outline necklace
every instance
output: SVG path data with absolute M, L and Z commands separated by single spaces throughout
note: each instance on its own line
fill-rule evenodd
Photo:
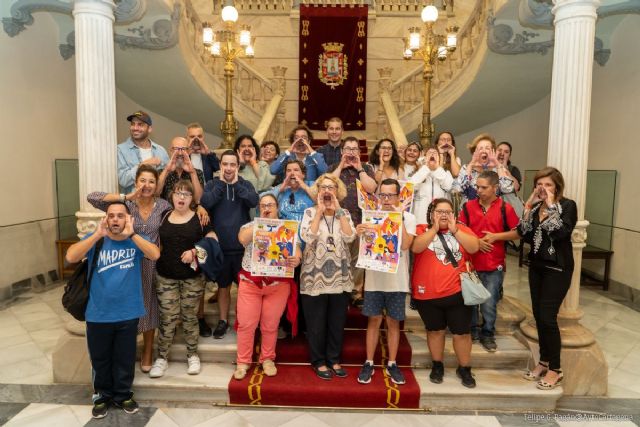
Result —
M 332 218 L 331 225 L 329 225 L 329 221 L 328 221 L 326 216 L 324 215 L 323 214 L 323 218 L 326 224 L 328 230 L 330 234 L 327 239 L 327 251 L 330 252 L 335 252 L 336 247 L 333 235 L 334 226 L 335 220 L 335 216 L 330 217 Z

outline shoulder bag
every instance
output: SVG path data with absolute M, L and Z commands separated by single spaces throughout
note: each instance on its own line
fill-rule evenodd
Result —
M 62 298 L 62 304 L 65 310 L 71 314 L 76 320 L 85 321 L 85 313 L 89 297 L 91 275 L 96 265 L 99 253 L 105 239 L 101 238 L 96 244 L 91 261 L 90 268 L 88 259 L 84 259 L 76 268 L 65 286 Z

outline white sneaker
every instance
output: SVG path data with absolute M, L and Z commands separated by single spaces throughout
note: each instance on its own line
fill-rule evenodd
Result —
M 158 378 L 163 376 L 169 365 L 167 360 L 162 358 L 157 358 L 154 363 L 148 375 L 152 378 Z
M 195 355 L 189 356 L 187 362 L 188 366 L 187 373 L 190 375 L 196 375 L 200 373 L 201 369 L 201 365 L 199 357 L 197 354 L 193 354 Z

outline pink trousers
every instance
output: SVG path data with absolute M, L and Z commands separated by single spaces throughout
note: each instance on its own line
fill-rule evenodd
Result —
M 248 281 L 240 280 L 237 302 L 237 363 L 252 364 L 253 347 L 256 328 L 259 323 L 262 337 L 261 344 L 261 351 L 259 360 L 260 364 L 265 360 L 275 360 L 275 352 L 279 322 L 285 308 L 290 290 L 289 283 L 280 283 L 276 285 L 260 287 Z

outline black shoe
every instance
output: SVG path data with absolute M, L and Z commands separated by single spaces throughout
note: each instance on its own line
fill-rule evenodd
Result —
M 495 341 L 495 337 L 484 337 L 484 336 L 480 338 L 480 342 L 484 349 L 488 352 L 495 352 L 497 349 L 497 345 Z
M 348 374 L 342 367 L 338 368 L 335 368 L 331 367 L 330 369 L 336 377 L 342 378 L 346 378 L 348 375 Z
M 472 332 L 471 334 L 472 338 L 472 343 L 476 343 L 480 341 L 480 337 L 479 333 Z
M 444 371 L 444 367 L 443 362 L 439 361 L 433 361 L 432 364 L 431 372 L 429 376 L 431 382 L 435 384 L 441 384 L 443 381 Z
M 198 318 L 199 329 L 199 333 L 200 337 L 209 337 L 212 335 L 212 331 L 210 327 L 207 324 L 204 318 L 200 318 L 199 320 Z
M 456 374 L 461 380 L 462 385 L 468 388 L 476 388 L 476 382 L 471 371 L 471 367 L 463 367 L 459 366 L 456 370 Z
M 365 362 L 362 367 L 360 371 L 358 376 L 357 381 L 362 384 L 367 384 L 371 382 L 371 377 L 373 376 L 374 372 L 374 366 L 369 363 L 370 362 Z
M 219 321 L 216 327 L 213 332 L 213 338 L 216 339 L 223 339 L 226 334 L 229 327 L 227 321 L 223 320 L 219 320 Z
M 410 299 L 409 308 L 412 310 L 417 310 L 417 306 L 415 301 L 416 300 L 412 298 Z
M 132 397 L 120 403 L 114 402 L 115 406 L 122 408 L 125 413 L 130 414 L 134 414 L 138 412 L 139 408 L 139 407 L 138 403 L 134 400 L 132 395 Z
M 92 411 L 92 417 L 96 419 L 100 419 L 105 417 L 107 415 L 109 407 L 109 401 L 105 401 L 98 403 L 94 403 L 94 405 Z
M 324 380 L 331 380 L 333 375 L 330 369 L 323 370 L 319 370 L 319 367 L 313 366 L 314 371 L 318 377 Z

